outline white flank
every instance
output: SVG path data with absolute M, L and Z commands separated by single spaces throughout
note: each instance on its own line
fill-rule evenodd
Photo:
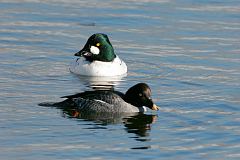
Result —
M 70 71 L 74 73 L 79 75 L 92 76 L 114 76 L 123 75 L 127 73 L 127 67 L 124 61 L 122 61 L 118 56 L 111 62 L 94 61 L 91 63 L 87 61 L 86 61 L 84 57 L 79 58 L 72 63 L 70 67 Z M 96 46 L 95 48 L 97 48 Z

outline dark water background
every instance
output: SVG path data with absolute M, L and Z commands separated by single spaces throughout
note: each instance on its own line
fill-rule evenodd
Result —
M 204 0 L 200 1 L 188 0 L 166 0 L 98 1 L 94 0 L 86 1 L 46 0 L 42 1 L 36 0 L 0 0 L 0 7 L 0 159 L 14 160 L 19 159 L 32 159 L 38 160 L 47 159 L 175 159 L 240 159 L 240 30 L 240 1 L 236 0 L 223 1 L 217 0 Z M 124 93 L 129 87 L 139 82 L 146 82 L 151 86 L 155 103 L 163 108 L 158 112 L 148 112 L 143 115 L 136 115 L 100 120 L 93 117 L 87 118 L 73 118 L 65 112 L 59 109 L 37 106 L 38 103 L 46 101 L 61 101 L 59 97 L 90 89 L 89 79 L 78 77 L 68 71 L 69 64 L 74 58 L 73 54 L 81 49 L 90 35 L 98 32 L 107 33 L 117 53 L 127 64 L 129 69 L 128 76 L 121 79 L 114 88 Z

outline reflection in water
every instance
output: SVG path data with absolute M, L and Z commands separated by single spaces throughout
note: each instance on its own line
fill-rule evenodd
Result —
M 125 75 L 110 77 L 98 77 L 82 76 L 78 76 L 79 79 L 82 84 L 83 82 L 83 85 L 95 90 L 114 90 L 114 86 L 119 85 L 122 80 L 122 78 L 126 76 L 126 73 Z
M 151 130 L 151 124 L 155 122 L 157 119 L 157 115 L 147 115 L 142 113 L 138 113 L 140 114 L 133 116 L 122 119 L 124 120 L 124 124 L 128 133 L 134 133 L 138 136 L 141 137 L 145 137 L 149 136 L 149 132 L 147 132 Z M 142 141 L 146 141 L 146 139 L 138 139 L 136 140 Z
M 138 137 L 147 137 L 149 136 L 149 132 L 151 129 L 151 124 L 155 122 L 157 119 L 157 115 L 148 115 L 141 113 L 98 113 L 82 114 L 79 112 L 73 109 L 64 108 L 62 111 L 64 117 L 81 119 L 95 122 L 96 124 L 101 125 L 115 124 L 119 124 L 123 123 L 126 128 L 127 133 L 132 133 L 136 134 L 136 137 L 132 137 L 134 138 L 138 141 L 147 141 L 147 139 L 141 139 Z

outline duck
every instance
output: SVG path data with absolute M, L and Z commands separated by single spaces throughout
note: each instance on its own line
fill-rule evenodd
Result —
M 89 38 L 84 46 L 79 52 L 75 53 L 76 54 L 74 55 L 78 57 L 71 63 L 69 70 L 73 73 L 78 75 L 89 76 L 97 76 L 101 77 L 114 76 L 124 75 L 127 74 L 127 66 L 125 62 L 118 57 L 115 53 L 112 45 L 107 35 L 102 33 L 96 33 L 89 37 Z
M 129 88 L 125 94 L 121 92 L 112 90 L 99 90 L 87 91 L 71 95 L 60 97 L 67 99 L 61 102 L 51 103 L 46 102 L 38 104 L 41 106 L 54 106 L 63 109 L 72 109 L 81 113 L 87 114 L 100 113 L 127 113 L 146 112 L 148 108 L 152 110 L 159 110 L 159 107 L 153 101 L 151 97 L 151 90 L 149 86 L 145 83 L 139 83 Z

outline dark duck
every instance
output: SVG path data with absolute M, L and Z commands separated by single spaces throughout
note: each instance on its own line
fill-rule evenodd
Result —
M 72 95 L 61 97 L 62 98 L 67 98 L 67 99 L 61 102 L 51 103 L 42 103 L 38 105 L 45 106 L 55 106 L 61 108 L 69 108 L 73 109 L 82 113 L 101 113 L 105 112 L 112 113 L 126 113 L 141 112 L 145 112 L 147 107 L 148 108 L 152 110 L 159 110 L 159 107 L 155 104 L 154 103 L 151 97 L 151 90 L 149 86 L 147 84 L 143 83 L 139 83 L 129 88 L 125 94 L 117 91 L 105 90 L 87 91 Z

